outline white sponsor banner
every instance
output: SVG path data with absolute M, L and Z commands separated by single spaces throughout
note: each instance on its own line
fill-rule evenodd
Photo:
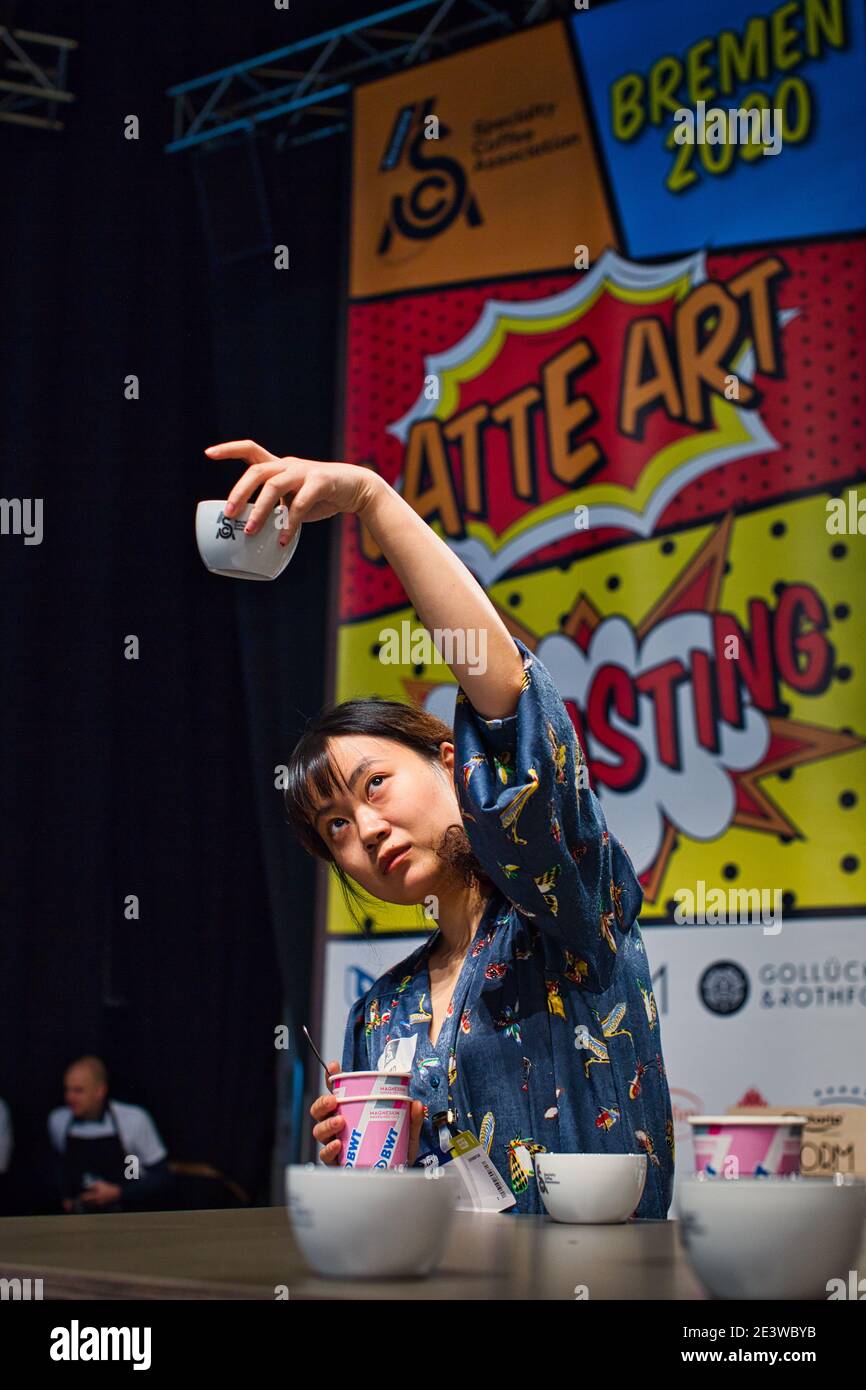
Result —
M 659 1014 L 663 1052 L 675 1121 L 677 1181 L 695 1171 L 688 1114 L 718 1114 L 737 1104 L 834 1107 L 866 1104 L 866 918 L 784 920 L 779 931 L 765 933 L 762 925 L 642 927 Z M 382 937 L 370 940 L 332 938 L 327 942 L 323 1030 L 326 1058 L 341 1058 L 348 1007 L 386 970 L 410 954 L 426 937 Z
M 761 925 L 642 927 L 660 1017 L 663 1052 L 674 1113 L 676 1148 L 675 1216 L 676 1184 L 695 1170 L 689 1115 L 725 1113 L 731 1105 L 750 1104 L 798 1107 L 866 1105 L 866 920 L 854 918 L 785 920 L 777 934 L 765 934 Z

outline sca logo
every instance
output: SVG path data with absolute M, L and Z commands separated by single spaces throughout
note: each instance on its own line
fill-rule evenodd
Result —
M 232 519 L 226 517 L 222 511 L 219 514 L 216 534 L 216 538 L 229 539 L 233 537 L 234 531 Z
M 431 97 L 422 102 L 406 105 L 398 112 L 380 164 L 380 173 L 407 166 L 419 176 L 410 191 L 394 195 L 377 248 L 378 255 L 385 255 L 390 250 L 395 234 L 414 241 L 426 240 L 441 234 L 462 214 L 470 227 L 480 226 L 483 221 L 463 167 L 457 159 L 438 151 L 439 143 L 450 134 L 450 129 L 434 113 L 435 98 Z
M 396 1144 L 398 1135 L 396 1130 L 392 1126 L 389 1130 L 380 1153 L 379 1157 L 374 1165 L 375 1168 L 387 1168 L 388 1166 Z
M 360 1130 L 355 1129 L 352 1131 L 347 1150 L 346 1161 L 344 1166 L 348 1168 L 354 1166 L 358 1152 L 362 1135 Z

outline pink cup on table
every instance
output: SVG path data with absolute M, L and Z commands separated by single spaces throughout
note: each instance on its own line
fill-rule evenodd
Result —
M 346 1168 L 394 1168 L 407 1163 L 410 1125 L 411 1101 L 409 1097 L 392 1097 L 377 1095 L 366 1095 L 338 1100 L 337 1113 L 343 1116 L 345 1123 L 340 1133 L 340 1147 L 339 1166 Z
M 332 1092 L 339 1100 L 363 1096 L 384 1096 L 402 1098 L 408 1097 L 411 1072 L 359 1071 L 333 1074 L 330 1078 Z
M 733 1176 L 781 1176 L 800 1173 L 800 1154 L 803 1128 L 807 1121 L 805 1116 L 792 1114 L 783 1116 L 727 1115 L 687 1117 L 692 1127 L 696 1172 L 712 1177 L 729 1173 Z

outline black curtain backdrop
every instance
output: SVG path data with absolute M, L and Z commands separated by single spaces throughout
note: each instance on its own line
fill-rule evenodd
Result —
M 112 1072 L 111 1095 L 149 1108 L 173 1159 L 213 1163 L 260 1201 L 267 1201 L 275 1118 L 275 1026 L 310 1020 L 315 867 L 290 836 L 273 773 L 325 696 L 326 580 L 331 523 L 305 528 L 290 568 L 271 586 L 209 576 L 194 549 L 193 520 L 197 499 L 225 496 L 241 465 L 210 463 L 201 450 L 216 441 L 250 436 L 280 454 L 332 458 L 341 281 L 341 201 L 347 150 L 339 139 L 277 153 L 264 135 L 255 142 L 271 232 L 255 199 L 248 147 L 194 157 L 162 151 L 172 132 L 168 85 L 272 48 L 335 19 L 332 6 L 303 6 L 292 27 L 272 9 L 196 4 L 35 3 L 0 10 L 1 21 L 79 39 L 69 70 L 76 100 L 60 133 L 0 125 L 6 187 L 0 237 L 3 334 L 0 427 L 3 498 L 43 498 L 43 543 L 0 534 L 0 709 L 3 718 L 0 1093 L 11 1108 L 16 1137 L 16 1177 L 30 1211 L 51 1207 L 37 1167 L 48 1109 L 62 1102 L 62 1070 L 81 1051 L 101 1054 Z M 277 272 L 269 248 L 215 270 L 209 263 L 202 199 L 223 246 L 286 243 L 292 269 Z M 140 120 L 140 140 L 124 140 L 124 120 L 132 113 Z M 140 381 L 140 400 L 123 397 L 129 375 Z M 124 915 L 129 894 L 140 900 L 137 920 Z M 130 636 L 141 644 L 138 660 L 125 659 Z

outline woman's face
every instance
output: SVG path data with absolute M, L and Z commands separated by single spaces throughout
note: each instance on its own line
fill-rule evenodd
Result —
M 442 864 L 435 850 L 451 826 L 463 827 L 453 781 L 453 744 L 445 741 L 440 747 L 440 762 L 436 766 L 398 741 L 364 735 L 339 735 L 329 740 L 330 758 L 343 780 L 331 803 L 320 803 L 315 828 L 331 851 L 338 866 L 366 890 L 381 900 L 406 905 L 420 904 L 441 885 Z M 396 850 L 406 851 L 391 864 L 387 860 Z

